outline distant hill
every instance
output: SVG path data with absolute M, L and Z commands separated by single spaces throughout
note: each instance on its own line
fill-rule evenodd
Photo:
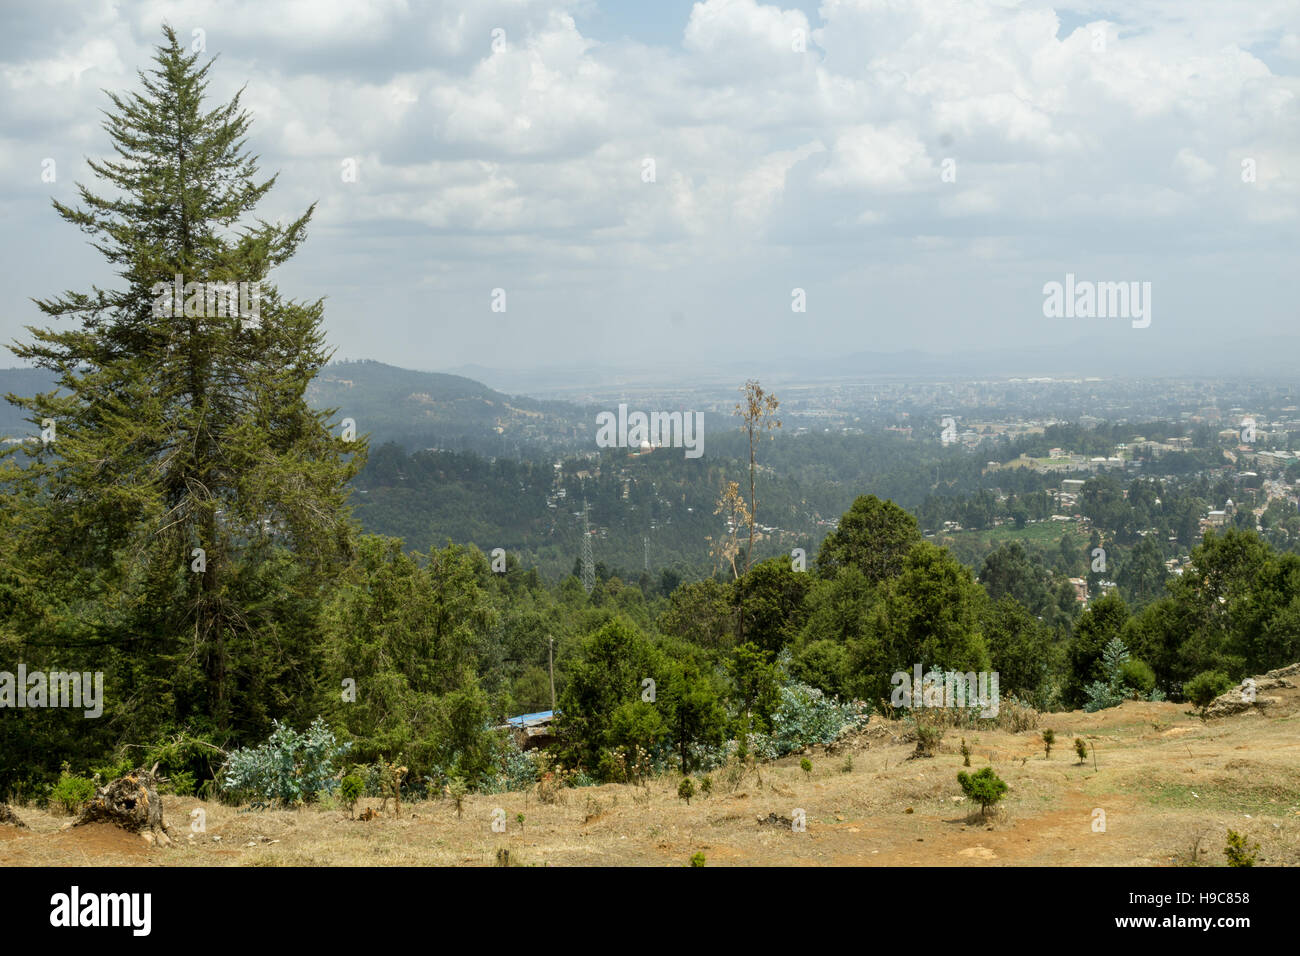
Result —
M 509 396 L 464 376 L 407 370 L 375 361 L 361 360 L 330 365 L 308 386 L 307 402 L 316 409 L 338 408 L 336 419 L 354 418 L 359 434 L 369 433 L 374 446 L 392 442 L 411 450 L 435 447 L 520 457 L 576 449 L 583 439 L 588 446 L 594 433 L 594 417 L 572 403 Z M 54 388 L 54 376 L 43 369 L 0 369 L 0 393 L 28 396 Z M 35 434 L 21 409 L 0 400 L 0 438 Z
M 333 364 L 324 369 L 308 388 L 307 399 L 317 409 L 337 408 L 337 420 L 353 418 L 359 433 L 370 433 L 372 445 L 392 442 L 412 450 L 433 447 L 520 456 L 576 447 L 582 435 L 590 442 L 594 418 L 570 403 L 509 396 L 463 376 L 403 369 L 375 361 L 363 360 Z

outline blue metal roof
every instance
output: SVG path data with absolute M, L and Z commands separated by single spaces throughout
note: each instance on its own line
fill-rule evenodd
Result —
M 528 714 L 507 718 L 506 723 L 511 726 L 523 726 L 529 723 L 551 719 L 554 715 L 554 711 L 546 711 Z

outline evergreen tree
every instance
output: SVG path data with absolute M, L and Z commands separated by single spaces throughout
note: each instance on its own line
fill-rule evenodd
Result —
M 0 486 L 16 514 L 30 578 L 42 582 L 45 598 L 15 627 L 50 635 L 109 670 L 111 716 L 127 719 L 133 731 L 191 722 L 261 735 L 272 716 L 304 717 L 317 678 L 315 628 L 325 578 L 348 556 L 352 537 L 345 488 L 364 458 L 364 441 L 339 441 L 326 426 L 334 411 L 312 411 L 304 400 L 307 386 L 329 358 L 321 330 L 322 304 L 285 299 L 267 279 L 302 243 L 313 207 L 285 226 L 249 219 L 277 177 L 258 181 L 256 159 L 243 149 L 250 122 L 238 95 L 212 110 L 203 109 L 210 62 L 185 52 L 168 26 L 152 70 L 139 74 L 143 92 L 110 96 L 104 124 L 116 156 L 88 164 L 108 190 L 104 195 L 79 184 L 80 207 L 53 202 L 58 215 L 87 233 L 121 279 L 121 288 L 73 292 L 35 303 L 46 316 L 76 323 L 60 329 L 29 327 L 33 341 L 12 346 L 17 356 L 58 374 L 58 391 L 27 398 L 9 396 L 37 422 L 54 421 L 56 439 L 30 453 L 8 455 Z M 232 304 L 229 283 L 249 283 Z

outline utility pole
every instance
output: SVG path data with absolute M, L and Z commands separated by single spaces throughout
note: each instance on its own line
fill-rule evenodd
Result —
M 554 713 L 556 705 L 555 692 L 553 662 L 553 637 L 548 635 L 548 661 L 550 676 L 550 692 L 551 690 L 552 715 Z

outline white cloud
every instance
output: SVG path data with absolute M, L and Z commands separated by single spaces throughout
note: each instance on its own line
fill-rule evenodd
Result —
M 72 171 L 83 154 L 105 155 L 109 145 L 97 126 L 101 87 L 131 88 L 166 17 L 185 41 L 194 27 L 205 29 L 209 53 L 219 53 L 209 94 L 222 99 L 243 84 L 254 121 L 250 145 L 282 179 L 274 203 L 288 212 L 318 199 L 319 253 L 342 275 L 365 245 L 448 288 L 508 266 L 520 283 L 587 282 L 632 296 L 633 276 L 664 272 L 705 281 L 764 282 L 776 267 L 834 278 L 870 242 L 875 255 L 906 260 L 933 245 L 980 268 L 1015 249 L 1103 251 L 1120 236 L 1143 235 L 1152 256 L 1177 257 L 1182 244 L 1225 229 L 1277 244 L 1277 230 L 1295 237 L 1300 159 L 1300 77 L 1275 71 L 1300 59 L 1290 3 L 1260 0 L 1229 15 L 1213 2 L 1136 0 L 1120 9 L 1073 12 L 1068 30 L 1047 3 L 1028 0 L 822 0 L 815 30 L 803 12 L 752 0 L 704 0 L 680 23 L 680 43 L 660 47 L 584 33 L 590 0 L 484 0 L 480 2 L 292 2 L 270 14 L 256 2 L 158 2 L 93 7 L 83 23 L 48 24 L 59 43 L 30 51 L 14 45 L 0 62 L 3 199 L 22 204 L 45 200 L 34 158 L 55 154 Z M 1243 187 L 1236 171 L 1243 156 L 1258 157 L 1258 181 Z M 342 184 L 338 163 L 347 156 L 360 159 L 360 181 Z M 27 321 L 23 296 L 45 292 L 26 285 L 8 304 Z M 527 351 L 546 338 L 540 329 L 509 344 Z M 957 183 L 940 182 L 943 159 L 956 160 Z M 656 160 L 657 182 L 640 178 L 645 157 Z M 493 50 L 492 30 L 505 30 L 506 48 Z M 1105 50 L 1094 50 L 1093 29 L 1105 30 Z M 791 49 L 802 30 L 807 51 Z

